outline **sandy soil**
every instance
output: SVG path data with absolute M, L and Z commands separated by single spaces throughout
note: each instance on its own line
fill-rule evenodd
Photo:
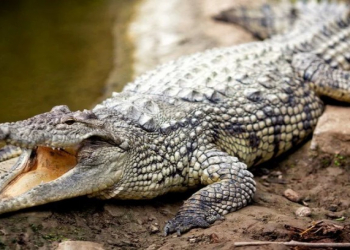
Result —
M 226 215 L 226 220 L 218 222 L 208 229 L 195 229 L 179 237 L 174 235 L 162 237 L 162 228 L 166 221 L 173 216 L 186 198 L 190 196 L 192 192 L 181 194 L 172 194 L 149 201 L 103 201 L 85 198 L 72 199 L 1 216 L 0 221 L 0 249 L 20 249 L 53 248 L 63 241 L 70 240 L 79 240 L 96 242 L 102 244 L 105 249 L 191 249 L 195 248 L 208 249 L 231 249 L 235 241 L 250 241 L 254 240 L 265 241 L 287 241 L 296 237 L 295 232 L 288 230 L 287 226 L 305 229 L 314 222 L 321 220 L 342 226 L 349 225 L 348 218 L 350 214 L 350 196 L 349 192 L 350 182 L 350 158 L 337 155 L 317 154 L 309 149 L 310 143 L 306 143 L 299 149 L 274 161 L 269 162 L 252 170 L 256 177 L 258 191 L 251 205 L 239 211 Z M 327 241 L 350 241 L 349 231 L 345 228 L 334 235 L 326 236 Z M 287 200 L 282 194 L 287 188 L 291 188 L 301 196 L 301 202 L 297 203 Z M 303 203 L 310 208 L 312 212 L 310 217 L 296 217 L 295 212 Z M 276 249 L 265 246 L 260 249 Z M 256 249 L 256 247 L 246 247 L 243 249 Z M 335 221 L 340 219 L 345 217 L 345 221 Z
M 81 241 L 89 241 L 99 243 L 106 249 L 232 249 L 235 241 L 288 241 L 292 239 L 308 241 L 339 242 L 350 242 L 349 226 L 350 204 L 350 157 L 336 154 L 328 154 L 310 150 L 310 141 L 295 150 L 252 170 L 256 178 L 258 191 L 251 205 L 237 212 L 228 214 L 224 221 L 217 222 L 211 227 L 207 229 L 195 229 L 179 237 L 175 235 L 162 237 L 162 229 L 166 221 L 174 216 L 184 200 L 191 195 L 193 191 L 182 194 L 172 194 L 149 201 L 120 201 L 114 200 L 106 201 L 84 198 L 72 199 L 0 216 L 0 249 L 51 249 L 57 247 L 60 243 L 68 240 Z M 328 230 L 317 230 L 308 239 L 301 238 L 297 232 L 301 232 L 309 226 L 321 219 L 328 224 Z M 299 194 L 300 198 L 298 202 L 292 202 L 283 196 L 283 192 L 288 188 L 293 190 Z M 311 215 L 307 217 L 299 217 L 295 215 L 296 210 L 304 205 L 311 209 Z M 243 249 L 290 249 L 283 246 L 263 246 L 261 247 L 246 247 Z M 249 36 L 237 28 L 243 35 L 245 40 L 250 40 Z M 211 44 L 216 44 L 212 38 Z M 238 34 L 235 39 L 240 39 Z M 330 226 L 334 224 L 340 227 Z

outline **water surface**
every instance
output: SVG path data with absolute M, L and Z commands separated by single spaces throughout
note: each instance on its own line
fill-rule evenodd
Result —
M 113 60 L 113 42 L 112 29 L 117 20 L 121 28 L 120 38 L 123 42 L 127 23 L 131 17 L 131 10 L 136 1 L 124 0 L 73 0 L 51 0 L 1 0 L 0 5 L 0 122 L 13 121 L 26 118 L 36 114 L 48 111 L 55 105 L 66 104 L 73 110 L 89 108 L 103 95 L 106 88 L 105 82 L 112 68 Z M 122 74 L 124 79 L 118 84 L 123 84 L 130 79 L 131 73 L 127 68 Z M 120 56 L 130 57 L 130 53 L 126 52 Z M 124 51 L 122 47 L 118 50 Z

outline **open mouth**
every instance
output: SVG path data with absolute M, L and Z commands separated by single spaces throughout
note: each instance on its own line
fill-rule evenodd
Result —
M 78 148 L 71 147 L 69 148 L 56 148 L 39 146 L 30 150 L 29 157 L 18 166 L 19 172 L 0 192 L 0 199 L 7 199 L 16 197 L 32 189 L 41 184 L 47 183 L 57 179 L 72 169 L 77 165 L 77 156 Z

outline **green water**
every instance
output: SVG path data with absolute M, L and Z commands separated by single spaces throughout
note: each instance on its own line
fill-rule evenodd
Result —
M 1 0 L 0 5 L 0 122 L 20 120 L 36 114 L 48 111 L 55 105 L 66 104 L 73 110 L 89 108 L 104 94 L 106 89 L 105 82 L 112 68 L 113 58 L 113 44 L 112 29 L 116 23 L 120 30 L 120 36 L 118 45 L 129 47 L 125 37 L 126 24 L 131 19 L 133 6 L 136 1 L 126 0 L 31 0 Z M 131 75 L 130 67 L 124 65 L 124 71 L 119 73 L 123 76 L 115 84 L 123 84 L 130 79 Z M 121 55 L 126 63 L 131 63 L 130 47 L 126 49 Z M 124 51 L 122 47 L 118 50 Z

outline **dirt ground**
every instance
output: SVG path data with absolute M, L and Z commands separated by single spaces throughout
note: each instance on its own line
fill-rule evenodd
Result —
M 83 197 L 59 202 L 0 216 L 0 249 L 51 249 L 68 240 L 97 242 L 106 249 L 232 249 L 234 242 L 253 241 L 281 241 L 298 240 L 318 242 L 350 242 L 350 172 L 350 156 L 335 154 L 328 154 L 310 150 L 310 142 L 306 142 L 293 151 L 265 164 L 252 169 L 257 183 L 257 191 L 253 203 L 239 211 L 227 215 L 225 220 L 217 222 L 208 229 L 195 229 L 181 236 L 171 235 L 166 237 L 162 236 L 162 229 L 166 221 L 174 216 L 185 199 L 191 195 L 193 191 L 181 194 L 171 194 L 148 201 L 122 201 L 114 200 L 102 201 Z M 292 202 L 283 196 L 285 189 L 291 189 L 298 193 L 300 197 L 299 202 Z M 309 207 L 311 211 L 310 216 L 306 217 L 295 216 L 296 209 L 303 206 Z M 243 249 L 290 249 L 283 246 L 252 246 Z M 316 229 L 307 237 L 300 236 L 300 232 L 313 224 Z M 327 230 L 314 224 L 321 220 L 328 225 Z
M 310 143 L 306 143 L 297 150 L 265 164 L 252 170 L 256 177 L 258 191 L 251 205 L 237 212 L 228 214 L 224 221 L 217 222 L 211 227 L 207 229 L 195 229 L 179 237 L 174 235 L 166 237 L 162 236 L 162 228 L 167 220 L 175 215 L 182 203 L 192 192 L 181 194 L 172 194 L 149 201 L 120 201 L 114 200 L 106 201 L 84 198 L 80 198 L 63 201 L 5 215 L 0 216 L 0 249 L 48 249 L 55 248 L 60 242 L 68 240 L 89 241 L 100 243 L 106 249 L 231 249 L 234 241 L 288 241 L 296 236 L 293 230 L 288 230 L 288 226 L 304 229 L 314 222 L 321 220 L 345 227 L 334 234 L 316 239 L 315 241 L 332 242 L 350 242 L 350 233 L 345 229 L 349 227 L 350 205 L 350 157 L 335 155 L 317 154 L 309 149 Z M 294 189 L 301 197 L 299 204 L 288 200 L 282 194 L 287 188 Z M 303 203 L 312 210 L 310 217 L 296 217 L 295 212 Z M 276 247 L 266 246 L 259 249 L 289 249 L 286 247 Z M 243 249 L 257 249 L 257 247 L 246 247 Z

